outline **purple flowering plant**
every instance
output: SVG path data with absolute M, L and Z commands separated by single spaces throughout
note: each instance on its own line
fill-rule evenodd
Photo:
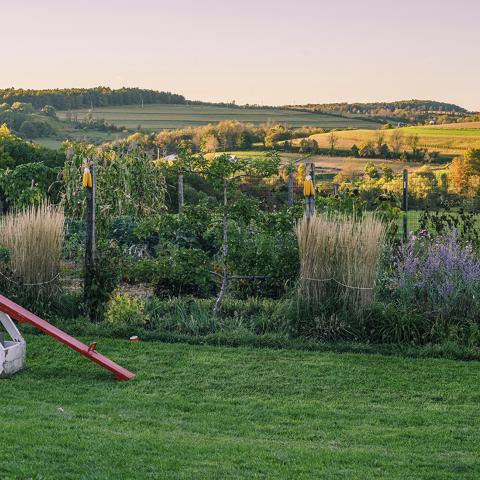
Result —
M 455 229 L 442 236 L 433 238 L 424 230 L 413 236 L 401 246 L 397 256 L 393 275 L 389 279 L 387 287 L 392 297 L 405 307 L 413 309 L 432 319 L 443 319 L 447 321 L 480 321 L 480 260 L 470 244 L 459 239 L 458 233 Z

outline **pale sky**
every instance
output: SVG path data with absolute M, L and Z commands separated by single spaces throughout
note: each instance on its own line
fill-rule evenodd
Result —
M 135 86 L 181 93 L 190 99 L 278 105 L 292 103 L 321 103 L 343 101 L 387 101 L 416 98 L 452 102 L 470 109 L 480 110 L 480 40 L 478 29 L 480 22 L 480 0 L 273 0 L 176 0 L 0 0 L 0 87 L 46 88 L 108 86 L 112 87 Z

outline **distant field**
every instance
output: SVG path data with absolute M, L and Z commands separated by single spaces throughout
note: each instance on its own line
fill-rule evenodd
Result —
M 363 172 L 366 163 L 371 162 L 378 166 L 385 164 L 392 168 L 395 173 L 401 172 L 404 168 L 408 168 L 411 173 L 424 166 L 417 162 L 405 162 L 398 160 L 374 159 L 370 159 L 350 157 L 341 157 L 326 155 L 314 155 L 308 157 L 307 161 L 315 163 L 317 170 L 326 173 L 337 173 L 341 171 L 346 171 L 354 173 Z M 230 154 L 242 157 L 254 158 L 265 153 L 261 151 L 231 151 Z M 282 152 L 280 155 L 283 162 L 286 163 L 292 160 L 298 160 L 299 164 L 305 156 L 301 154 L 287 153 Z M 445 164 L 436 164 L 432 166 L 434 170 L 445 168 Z
M 438 129 L 459 129 L 459 125 L 461 130 L 462 129 L 480 129 L 480 122 L 464 122 L 462 123 L 453 123 L 437 125 L 431 127 L 431 128 Z
M 98 144 L 109 142 L 122 137 L 122 133 L 100 132 L 102 131 L 89 130 L 85 131 L 72 129 L 72 130 L 61 132 L 58 134 L 64 136 L 60 137 L 45 137 L 32 139 L 33 142 L 48 148 L 55 149 L 59 149 L 67 138 L 71 140 L 89 143 Z
M 419 137 L 419 146 L 423 148 L 427 148 L 431 151 L 438 151 L 442 154 L 449 155 L 455 155 L 462 154 L 469 148 L 480 148 L 480 122 L 469 122 L 465 124 L 459 124 L 439 126 L 413 127 L 406 127 L 399 129 L 402 133 L 404 138 L 404 149 L 409 150 L 408 141 L 408 137 L 417 134 Z M 366 129 L 361 129 L 357 130 L 337 131 L 338 141 L 337 148 L 350 148 L 355 144 L 358 146 L 368 141 L 374 141 L 379 133 Z M 328 147 L 328 134 L 319 134 L 311 136 L 319 143 L 319 147 Z M 385 143 L 389 143 L 393 130 L 385 130 L 381 132 L 385 135 Z
M 94 109 L 92 113 L 94 118 L 103 119 L 109 123 L 130 128 L 136 128 L 140 126 L 151 130 L 174 129 L 190 126 L 196 126 L 214 123 L 224 120 L 235 120 L 257 124 L 270 122 L 284 124 L 291 127 L 312 126 L 331 128 L 351 128 L 374 129 L 379 128 L 379 124 L 360 119 L 279 109 L 251 109 L 197 105 L 175 105 L 153 104 L 154 105 L 136 106 L 107 107 Z M 89 110 L 72 111 L 72 115 L 77 115 L 79 119 L 83 118 L 88 114 Z M 66 119 L 68 113 L 64 111 L 57 113 L 61 119 Z

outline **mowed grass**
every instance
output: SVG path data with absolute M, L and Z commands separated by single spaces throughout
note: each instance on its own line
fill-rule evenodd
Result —
M 410 150 L 407 139 L 413 135 L 419 135 L 419 147 L 427 148 L 431 151 L 438 151 L 442 154 L 449 155 L 457 155 L 462 154 L 469 148 L 480 148 L 480 123 L 478 128 L 466 127 L 462 129 L 462 124 L 458 124 L 457 128 L 442 128 L 442 126 L 414 127 L 405 127 L 399 129 L 403 136 L 403 149 Z M 355 144 L 358 146 L 369 141 L 375 142 L 379 133 L 370 130 L 362 129 L 357 130 L 336 131 L 338 141 L 337 148 L 350 148 Z M 311 136 L 319 143 L 320 147 L 328 148 L 328 134 L 319 134 Z M 391 146 L 390 140 L 393 130 L 385 130 L 381 132 L 385 137 L 384 141 Z
M 28 369 L 12 379 L 1 380 L 0 478 L 6 479 L 253 479 L 436 479 L 480 479 L 480 428 L 480 363 L 433 359 L 410 359 L 370 355 L 319 353 L 300 351 L 196 346 L 141 342 L 137 344 L 119 340 L 100 340 L 99 350 L 137 372 L 136 379 L 126 383 L 115 382 L 97 366 L 49 338 L 28 336 Z
M 142 127 L 150 130 L 175 129 L 191 126 L 197 126 L 215 123 L 225 120 L 235 120 L 259 125 L 265 123 L 280 123 L 291 127 L 314 126 L 329 128 L 357 128 L 372 129 L 379 128 L 380 124 L 359 119 L 279 109 L 245 108 L 224 107 L 201 105 L 179 105 L 149 104 L 142 107 L 138 105 L 96 108 L 91 112 L 94 118 L 103 119 L 109 123 L 130 128 Z M 85 117 L 90 111 L 87 109 L 70 112 L 80 119 Z M 67 118 L 67 112 L 58 112 L 58 116 L 62 119 Z

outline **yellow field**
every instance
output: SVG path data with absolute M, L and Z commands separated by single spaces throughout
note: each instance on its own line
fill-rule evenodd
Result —
M 436 151 L 446 155 L 461 155 L 469 148 L 480 148 L 480 122 L 469 122 L 464 124 L 455 124 L 419 127 L 417 126 L 400 128 L 403 138 L 403 145 L 401 149 L 410 150 L 408 139 L 414 135 L 419 135 L 419 147 L 426 148 L 430 151 Z M 336 147 L 345 149 L 351 148 L 355 143 L 358 146 L 369 141 L 375 142 L 379 134 L 384 134 L 384 142 L 390 145 L 390 140 L 392 133 L 396 130 L 387 130 L 375 131 L 361 129 L 357 130 L 345 130 L 336 132 L 338 139 Z M 318 143 L 321 148 L 329 148 L 328 138 L 329 134 L 317 134 L 312 136 Z

